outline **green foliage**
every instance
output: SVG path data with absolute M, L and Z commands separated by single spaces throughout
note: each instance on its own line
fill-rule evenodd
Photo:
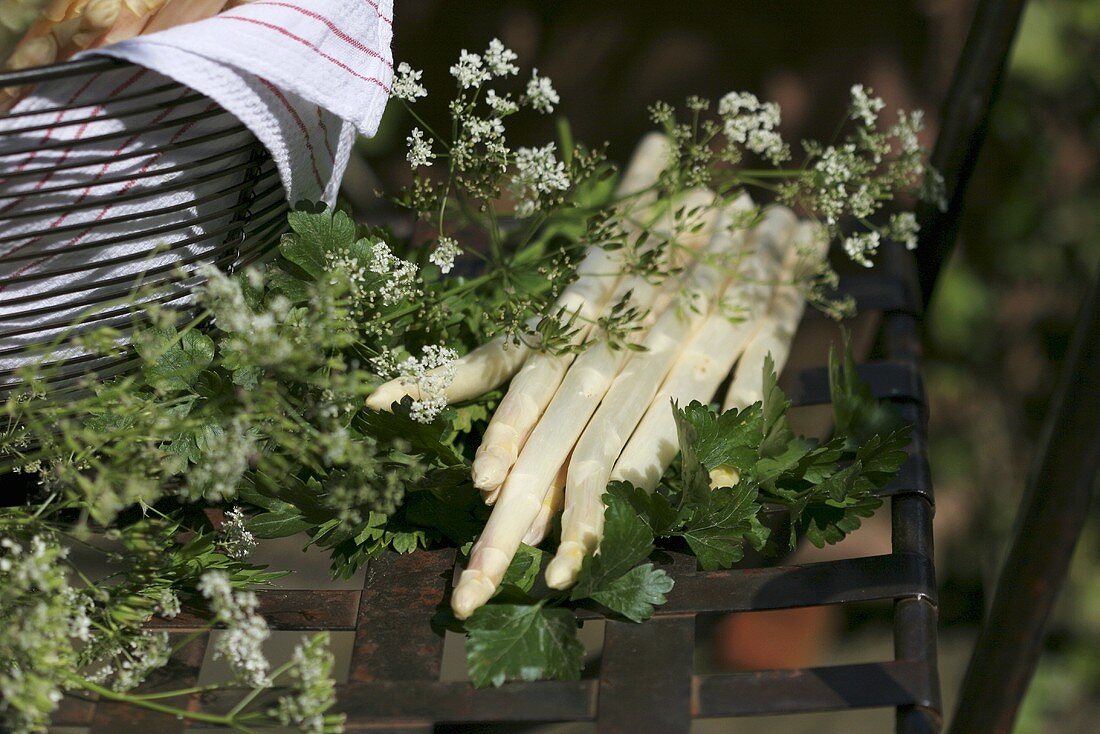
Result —
M 203 371 L 209 367 L 214 360 L 215 346 L 213 340 L 206 335 L 193 330 L 188 330 L 179 335 L 175 330 L 155 327 L 141 333 L 141 337 L 135 343 L 135 348 L 144 361 L 143 374 L 146 382 L 155 389 L 162 392 L 188 389 Z
M 577 623 L 571 610 L 547 606 L 543 601 L 533 604 L 489 604 L 477 610 L 464 624 L 468 634 L 466 644 L 467 666 L 471 679 L 476 686 L 501 685 L 507 680 L 579 679 L 583 663 L 583 646 L 576 636 Z
M 626 573 L 601 585 L 597 590 L 591 592 L 588 596 L 604 607 L 634 622 L 642 622 L 652 617 L 656 606 L 664 604 L 667 600 L 665 595 L 673 589 L 674 580 L 663 570 L 655 568 L 651 562 L 634 567 Z
M 743 558 L 746 542 L 758 551 L 777 550 L 764 519 L 768 508 L 784 508 L 790 516 L 789 548 L 802 536 L 817 546 L 839 542 L 882 504 L 874 493 L 890 481 L 905 460 L 909 431 L 890 407 L 874 399 L 858 377 L 849 353 L 842 367 L 832 359 L 831 388 L 837 420 L 835 437 L 824 445 L 793 435 L 786 417 L 790 402 L 779 387 L 770 358 L 764 366 L 764 400 L 742 409 L 719 413 L 697 401 L 674 409 L 681 451 L 678 483 L 667 482 L 651 494 L 624 482 L 611 482 L 604 497 L 604 534 L 597 554 L 584 557 L 577 581 L 569 593 L 539 589 L 535 581 L 544 558 L 540 551 L 523 546 L 511 564 L 497 599 L 476 613 L 466 657 L 471 676 L 479 686 L 549 674 L 562 663 L 562 637 L 569 628 L 563 620 L 557 636 L 548 634 L 552 623 L 544 615 L 559 605 L 594 603 L 606 611 L 638 623 L 650 618 L 674 587 L 674 579 L 649 560 L 660 540 L 682 538 L 703 570 L 728 569 Z M 533 670 L 525 670 L 511 655 L 517 649 L 537 661 Z M 508 624 L 508 635 L 490 631 L 492 623 Z M 733 486 L 715 485 L 720 477 L 736 477 Z

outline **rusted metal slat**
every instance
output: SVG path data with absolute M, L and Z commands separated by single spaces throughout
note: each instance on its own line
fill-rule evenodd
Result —
M 930 687 L 924 664 L 912 661 L 882 662 L 800 669 L 743 672 L 739 673 L 695 676 L 693 714 L 698 718 L 707 718 L 805 712 L 908 705 L 927 705 L 938 696 L 938 687 Z
M 443 638 L 432 629 L 431 620 L 443 600 L 455 560 L 454 548 L 434 551 L 421 551 L 406 555 L 387 553 L 370 563 L 358 613 L 349 680 L 357 682 L 431 679 L 439 677 Z
M 56 726 L 89 726 L 95 713 L 96 703 L 95 697 L 82 693 L 66 693 L 60 701 L 57 709 L 51 717 L 51 725 Z
M 920 311 L 918 299 L 900 276 L 876 272 L 872 274 L 847 274 L 841 280 L 834 295 L 841 297 L 850 296 L 855 300 L 857 309 L 860 313 L 870 311 L 916 313 Z M 816 309 L 809 309 L 806 314 L 808 319 L 821 320 L 829 318 Z M 876 271 L 882 270 L 877 266 Z
M 868 384 L 874 397 L 881 399 L 919 401 L 924 399 L 923 385 L 916 364 L 904 361 L 876 361 L 857 365 L 857 371 L 861 380 Z M 794 406 L 825 405 L 831 402 L 827 367 L 804 369 L 792 375 L 785 373 L 778 382 Z
M 334 710 L 348 714 L 349 728 L 362 727 L 368 724 L 406 724 L 411 721 L 434 721 L 438 723 L 483 722 L 519 722 L 585 721 L 594 719 L 597 681 L 589 679 L 574 681 L 513 682 L 498 688 L 474 689 L 469 683 L 414 680 L 351 683 L 337 688 L 338 702 Z
M 432 629 L 431 620 L 444 598 L 455 560 L 455 549 L 434 550 L 405 555 L 387 553 L 369 564 L 358 611 L 349 678 L 350 682 L 434 680 L 439 677 L 443 651 L 443 636 Z M 406 712 L 403 716 L 406 731 L 430 734 L 437 719 L 433 716 L 422 717 Z
M 934 599 L 936 593 L 931 559 L 919 555 L 902 553 L 831 561 L 804 565 L 675 574 L 676 586 L 668 595 L 668 602 L 657 610 L 657 616 L 711 612 L 738 612 L 868 601 L 923 596 Z M 584 612 L 581 617 L 597 617 L 598 613 Z
M 260 614 L 265 617 L 272 629 L 314 631 L 323 630 L 340 631 L 355 630 L 356 621 L 361 594 L 360 590 L 335 590 L 290 589 L 259 592 Z M 185 610 L 173 619 L 154 617 L 146 626 L 155 629 L 197 630 L 206 627 L 209 620 L 192 610 Z
M 631 734 L 649 731 L 667 734 L 686 734 L 690 730 L 695 621 L 693 614 L 655 618 L 643 624 L 611 621 L 606 626 L 603 655 L 601 660 L 598 701 L 597 730 L 600 734 Z
M 169 715 L 121 703 L 101 700 L 95 707 L 89 734 L 174 734 L 183 733 L 186 722 Z M 182 689 L 195 684 L 201 669 L 209 636 L 204 634 L 189 641 L 170 660 L 166 666 L 152 672 L 144 684 L 135 690 L 140 693 L 149 693 Z M 185 696 L 165 699 L 157 703 L 182 708 L 189 708 L 195 705 L 194 699 Z M 170 633 L 170 644 L 179 644 L 188 635 L 181 633 Z

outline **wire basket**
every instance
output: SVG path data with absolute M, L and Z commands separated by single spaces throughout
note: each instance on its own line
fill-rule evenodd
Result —
M 285 228 L 288 204 L 274 163 L 263 146 L 239 120 L 205 96 L 149 69 L 108 58 L 95 58 L 0 74 L 0 94 L 34 85 L 35 102 L 0 119 L 0 400 L 24 383 L 21 370 L 33 365 L 54 393 L 78 387 L 90 375 L 105 377 L 126 371 L 137 357 L 129 349 L 110 357 L 81 347 L 79 337 L 104 327 L 117 329 L 121 343 L 128 344 L 128 333 L 148 321 L 152 305 L 179 311 L 185 318 L 194 315 L 193 291 L 205 281 L 204 269 L 212 265 L 230 273 L 269 253 Z

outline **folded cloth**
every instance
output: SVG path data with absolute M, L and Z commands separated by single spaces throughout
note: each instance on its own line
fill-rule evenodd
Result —
M 32 348 L 63 341 L 77 319 L 89 330 L 100 325 L 125 326 L 131 318 L 125 300 L 139 281 L 147 290 L 141 297 L 176 306 L 189 303 L 193 289 L 202 282 L 202 265 L 217 259 L 226 265 L 224 250 L 240 229 L 242 181 L 251 176 L 254 197 L 246 206 L 258 238 L 244 241 L 239 249 L 261 246 L 263 232 L 277 233 L 286 203 L 317 199 L 333 204 L 357 131 L 373 136 L 388 98 L 391 79 L 392 0 L 258 0 L 206 20 L 127 40 L 80 56 L 106 55 L 138 64 L 38 85 L 0 123 L 0 387 L 17 382 L 13 371 L 29 361 Z M 270 154 L 271 161 L 257 168 L 250 144 L 253 134 Z M 55 349 L 46 361 L 74 358 L 80 348 Z M 233 251 L 241 262 L 259 253 Z

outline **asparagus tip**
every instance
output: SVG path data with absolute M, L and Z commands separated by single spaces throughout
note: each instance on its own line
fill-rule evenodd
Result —
M 502 451 L 493 446 L 475 458 L 471 469 L 474 486 L 485 493 L 490 493 L 495 491 L 502 485 L 511 466 L 501 455 Z
M 546 583 L 551 588 L 561 590 L 567 589 L 575 583 L 581 567 L 583 559 L 586 554 L 583 545 L 575 541 L 563 541 L 559 547 L 555 558 L 548 564 L 545 574 Z
M 456 617 L 461 620 L 466 619 L 489 600 L 495 590 L 495 586 L 482 570 L 468 569 L 462 572 L 459 582 L 453 592 L 451 602 L 452 609 Z
M 402 391 L 400 395 L 388 383 L 379 387 L 366 398 L 366 406 L 373 410 L 386 412 L 390 412 L 392 403 L 398 401 L 405 395 Z

